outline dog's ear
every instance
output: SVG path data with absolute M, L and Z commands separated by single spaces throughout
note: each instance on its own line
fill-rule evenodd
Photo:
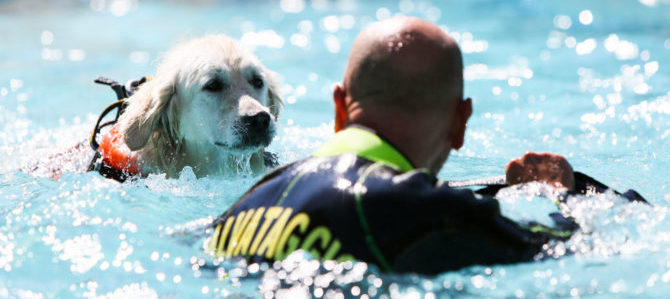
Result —
M 159 121 L 166 111 L 172 98 L 175 94 L 175 80 L 172 78 L 157 78 L 146 83 L 132 96 L 128 100 L 130 104 L 120 118 L 119 123 L 120 132 L 123 136 L 128 147 L 132 150 L 138 150 L 145 146 L 154 131 L 158 129 Z
M 270 75 L 268 81 L 268 89 L 269 107 L 270 111 L 276 119 L 277 119 L 283 106 L 283 102 L 281 98 L 278 86 L 274 78 L 276 76 L 269 71 L 267 71 Z

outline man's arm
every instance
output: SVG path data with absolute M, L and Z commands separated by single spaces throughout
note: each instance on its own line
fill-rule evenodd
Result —
M 394 271 L 403 272 L 439 273 L 451 270 L 455 270 L 474 265 L 482 265 L 503 264 L 530 261 L 542 250 L 543 244 L 553 239 L 566 239 L 573 228 L 564 229 L 559 227 L 551 228 L 535 222 L 525 223 L 517 223 L 502 215 L 497 200 L 490 197 L 480 197 L 467 190 L 452 189 L 445 186 L 437 189 L 431 199 L 415 198 L 413 207 L 409 207 L 405 210 L 420 209 L 427 218 L 415 218 L 416 224 L 427 229 L 422 232 L 415 232 L 413 242 L 402 242 L 408 245 L 392 262 Z
M 558 187 L 556 188 L 566 189 L 573 194 L 583 194 L 602 193 L 611 188 L 610 187 L 580 172 L 574 172 L 572 167 L 568 161 L 561 155 L 548 153 L 540 153 L 528 152 L 521 157 L 510 161 L 506 167 L 506 181 L 507 185 L 511 185 L 535 181 L 543 182 Z M 632 201 L 648 203 L 641 195 L 634 190 L 630 189 L 622 193 L 612 189 L 614 193 Z

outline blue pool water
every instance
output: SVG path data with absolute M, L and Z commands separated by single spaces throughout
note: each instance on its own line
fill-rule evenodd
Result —
M 467 297 L 523 297 L 536 298 L 592 296 L 605 297 L 665 297 L 670 290 L 670 71 L 670 2 L 666 0 L 588 1 L 415 1 L 293 0 L 271 1 L 182 1 L 160 2 L 128 0 L 3 1 L 0 5 L 0 298 L 62 298 L 75 297 L 156 298 L 298 296 L 414 298 Z M 331 86 L 340 80 L 353 38 L 365 24 L 397 14 L 416 15 L 437 23 L 457 38 L 464 52 L 466 95 L 473 98 L 475 107 L 464 149 L 454 154 L 439 175 L 440 179 L 462 179 L 503 174 L 504 163 L 528 150 L 557 152 L 566 156 L 576 168 L 620 190 L 635 188 L 654 205 L 629 204 L 612 194 L 571 199 L 568 206 L 582 228 L 571 240 L 547 245 L 547 259 L 532 263 L 486 267 L 476 266 L 431 277 L 416 275 L 388 275 L 362 263 L 320 264 L 298 253 L 282 264 L 258 266 L 215 261 L 201 249 L 204 238 L 203 228 L 237 199 L 258 177 L 196 178 L 188 169 L 176 180 L 157 175 L 123 185 L 80 170 L 87 157 L 64 154 L 51 159 L 87 137 L 96 116 L 114 97 L 110 89 L 91 83 L 99 74 L 123 81 L 151 74 L 161 53 L 177 42 L 208 33 L 226 33 L 253 49 L 267 67 L 279 73 L 286 106 L 280 120 L 278 137 L 270 147 L 284 163 L 307 155 L 332 134 Z M 505 213 L 514 218 L 541 217 L 553 195 L 540 185 L 533 184 L 507 190 L 499 196 Z M 19 169 L 37 163 L 48 168 L 62 168 L 63 176 L 57 181 Z

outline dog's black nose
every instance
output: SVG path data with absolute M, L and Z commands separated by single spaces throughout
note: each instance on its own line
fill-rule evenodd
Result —
M 242 143 L 246 146 L 256 146 L 261 145 L 265 146 L 269 144 L 274 135 L 274 131 L 271 127 L 272 117 L 268 112 L 263 111 L 253 114 L 240 117 L 240 129 L 238 132 L 242 138 Z
M 270 113 L 262 111 L 252 115 L 244 116 L 240 119 L 249 132 L 262 132 L 266 130 L 269 126 L 271 119 Z

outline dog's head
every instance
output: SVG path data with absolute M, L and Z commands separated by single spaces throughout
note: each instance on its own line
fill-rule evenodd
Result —
M 189 41 L 168 52 L 159 65 L 155 78 L 142 86 L 129 100 L 130 104 L 120 119 L 120 129 L 130 149 L 137 150 L 143 148 L 151 138 L 160 138 L 174 146 L 184 143 L 210 151 L 217 149 L 224 149 L 230 152 L 246 153 L 256 151 L 270 143 L 275 133 L 275 121 L 282 105 L 272 73 L 264 67 L 256 57 L 242 48 L 235 40 L 222 35 L 215 35 Z

